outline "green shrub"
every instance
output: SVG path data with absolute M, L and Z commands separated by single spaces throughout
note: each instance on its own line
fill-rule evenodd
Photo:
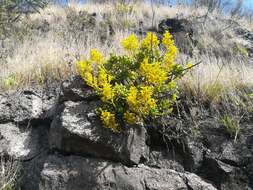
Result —
M 151 118 L 156 118 L 163 115 L 171 113 L 173 109 L 173 105 L 177 99 L 177 85 L 176 81 L 183 75 L 186 70 L 192 68 L 191 64 L 187 65 L 186 68 L 176 63 L 175 60 L 177 53 L 177 49 L 174 44 L 174 40 L 169 32 L 165 32 L 161 44 L 156 35 L 150 32 L 143 40 L 139 40 L 135 35 L 131 35 L 122 41 L 122 45 L 126 52 L 126 55 L 115 55 L 111 54 L 108 58 L 104 57 L 102 53 L 95 49 L 91 49 L 89 60 L 82 60 L 78 62 L 78 69 L 80 74 L 84 80 L 90 87 L 94 88 L 98 95 L 101 97 L 102 105 L 98 110 L 98 114 L 105 127 L 109 128 L 116 132 L 120 131 L 124 125 L 133 125 L 142 123 Z M 159 49 L 162 48 L 166 49 L 165 54 Z

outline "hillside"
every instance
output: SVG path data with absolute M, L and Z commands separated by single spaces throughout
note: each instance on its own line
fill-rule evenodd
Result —
M 5 38 L 1 39 L 0 64 L 0 145 L 0 189 L 45 190 L 49 189 L 70 190 L 92 189 L 153 190 L 198 190 L 202 189 L 213 190 L 253 190 L 253 44 L 253 23 L 245 17 L 227 15 L 216 9 L 210 12 L 204 7 L 152 5 L 145 3 L 128 4 L 94 3 L 86 4 L 72 4 L 62 7 L 55 5 L 50 5 L 37 12 L 22 16 Z M 171 113 L 153 118 L 149 115 L 143 122 L 123 128 L 121 132 L 115 132 L 103 127 L 103 121 L 97 117 L 99 107 L 103 101 L 96 90 L 86 82 L 78 66 L 80 60 L 88 59 L 91 50 L 97 49 L 108 59 L 113 55 L 126 55 L 121 41 L 134 33 L 140 41 L 153 32 L 161 42 L 167 30 L 173 35 L 178 52 L 175 62 L 183 69 L 175 88 L 176 97 L 171 106 Z M 132 79 L 121 82 L 126 87 Z M 159 44 L 162 53 L 167 51 Z M 113 125 L 112 119 L 108 124 Z

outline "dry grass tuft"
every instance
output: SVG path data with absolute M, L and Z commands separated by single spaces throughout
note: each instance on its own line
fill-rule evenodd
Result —
M 12 158 L 8 159 L 4 157 L 0 157 L 0 190 L 10 190 L 15 188 L 16 181 L 19 174 L 19 166 L 18 162 L 11 159 Z

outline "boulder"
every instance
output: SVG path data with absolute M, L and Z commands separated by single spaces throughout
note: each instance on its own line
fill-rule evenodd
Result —
M 193 31 L 194 31 L 192 24 L 193 25 L 190 21 L 186 19 L 169 18 L 161 21 L 158 26 L 158 31 L 162 33 L 166 32 L 164 31 L 169 31 L 170 33 L 175 34 L 181 32 L 182 32 L 189 35 L 193 35 Z
M 221 190 L 227 190 L 232 189 L 230 190 L 245 189 L 250 189 L 252 188 L 248 185 L 250 184 L 249 177 L 238 167 L 233 166 L 225 163 L 215 158 L 211 155 L 208 155 L 205 159 L 203 163 L 202 167 L 198 173 L 203 178 L 213 182 L 216 187 Z
M 61 105 L 61 110 L 52 123 L 50 131 L 50 145 L 51 149 L 56 149 L 62 152 L 70 154 L 98 157 L 122 162 L 127 165 L 137 164 L 146 159 L 149 149 L 146 143 L 146 131 L 144 127 L 132 127 L 127 130 L 120 133 L 114 133 L 109 129 L 104 128 L 95 113 L 99 103 L 96 101 L 88 101 L 76 102 L 68 101 Z
M 31 90 L 24 90 L 26 91 L 16 92 L 7 94 L 0 94 L 0 123 L 11 122 L 23 123 L 27 123 L 33 120 L 46 120 L 46 118 L 52 118 L 53 111 L 55 107 L 54 105 L 55 105 L 56 96 L 48 96 L 42 93 L 43 92 L 38 92 Z
M 80 76 L 74 76 L 69 79 L 64 81 L 61 86 L 60 94 L 59 98 L 59 102 L 70 101 L 78 101 L 87 100 L 87 101 L 91 100 L 98 99 L 98 98 L 94 90 L 88 86 L 87 86 L 83 80 Z
M 83 158 L 75 156 L 59 157 L 54 155 L 48 157 L 45 162 L 40 177 L 39 189 L 44 190 L 52 189 L 65 190 L 71 189 L 78 190 L 84 190 L 103 189 L 114 190 L 118 189 L 123 190 L 145 190 L 149 189 L 156 190 L 189 190 L 187 189 L 199 190 L 203 189 L 210 190 L 217 190 L 212 185 L 204 181 L 199 177 L 194 174 L 188 173 L 187 174 L 181 173 L 168 169 L 156 169 L 141 165 L 137 167 L 129 168 L 121 164 L 109 162 L 103 160 L 91 158 Z
M 226 142 L 221 145 L 221 152 L 222 152 L 220 156 L 219 155 L 219 159 L 226 163 L 228 163 L 235 166 L 239 166 L 240 164 L 240 160 L 239 155 L 238 155 L 234 146 L 234 143 L 232 142 Z

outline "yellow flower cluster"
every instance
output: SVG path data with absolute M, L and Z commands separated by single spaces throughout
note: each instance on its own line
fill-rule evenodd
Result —
M 116 121 L 115 114 L 112 113 L 106 110 L 102 110 L 101 113 L 100 118 L 103 123 L 105 127 L 112 129 L 112 131 L 117 132 L 119 131 L 117 122 Z
M 164 56 L 164 60 L 165 66 L 169 72 L 175 64 L 175 60 L 177 55 L 177 47 L 176 47 L 173 39 L 171 34 L 170 33 L 166 31 L 163 36 L 163 38 L 162 42 L 165 47 L 166 47 L 167 51 Z
M 111 101 L 112 102 L 113 102 L 114 94 L 113 88 L 111 84 L 107 83 L 105 83 L 102 88 L 102 101 L 107 102 Z
M 163 44 L 167 49 L 168 51 L 173 45 L 174 47 L 174 42 L 173 37 L 168 31 L 166 31 L 163 36 L 162 42 Z
M 100 91 L 101 93 L 102 98 L 101 98 L 103 102 L 113 101 L 114 93 L 112 85 L 110 84 L 113 77 L 107 73 L 102 64 L 103 64 L 104 57 L 102 53 L 95 49 L 90 50 L 90 59 L 85 61 L 80 61 L 78 64 L 78 69 L 81 76 L 86 82 L 89 86 L 93 87 L 96 91 Z M 97 64 L 98 66 L 98 74 L 96 75 L 94 70 L 93 69 L 93 64 Z
M 123 47 L 125 49 L 129 51 L 134 51 L 138 49 L 139 43 L 137 38 L 136 35 L 133 34 L 129 36 L 121 42 L 121 44 Z
M 98 75 L 98 86 L 96 90 L 101 91 L 102 101 L 107 102 L 113 102 L 114 94 L 113 85 L 112 87 L 111 81 L 113 77 L 111 75 L 107 74 L 105 69 L 102 67 L 100 67 Z
M 146 37 L 143 39 L 141 44 L 142 48 L 153 49 L 157 49 L 160 42 L 158 39 L 158 38 L 154 33 L 150 32 L 148 32 Z
M 139 91 L 136 87 L 132 86 L 133 87 L 130 87 L 127 98 L 127 102 L 129 106 L 129 108 L 132 112 L 140 114 L 142 116 L 146 116 L 150 114 L 152 110 L 155 110 L 157 105 L 155 100 L 153 97 L 153 88 L 149 86 L 144 86 L 139 88 L 141 89 Z
M 90 61 L 94 63 L 100 64 L 103 63 L 104 58 L 103 54 L 96 49 L 92 49 L 90 52 Z
M 96 78 L 93 76 L 92 71 L 92 66 L 90 62 L 88 61 L 79 61 L 78 66 L 78 71 L 83 79 L 85 80 L 88 85 L 94 88 L 96 88 L 97 84 Z
M 140 66 L 140 71 L 141 75 L 145 77 L 146 81 L 151 84 L 160 85 L 166 81 L 167 79 L 167 73 L 162 67 L 160 62 L 148 63 L 148 59 L 144 59 Z

